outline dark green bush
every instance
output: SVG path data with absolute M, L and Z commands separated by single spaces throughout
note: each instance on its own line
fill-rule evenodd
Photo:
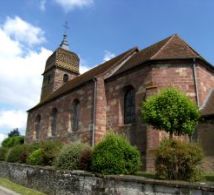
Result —
M 89 146 L 85 144 L 79 143 L 76 143 L 72 144 L 64 146 L 59 155 L 57 159 L 55 164 L 56 168 L 61 169 L 69 170 L 80 169 L 86 169 L 89 167 L 91 150 Z M 84 154 L 88 155 L 84 157 L 83 156 Z
M 27 160 L 26 160 L 28 164 L 36 165 L 51 166 L 52 166 L 55 159 L 59 153 L 62 146 L 62 143 L 58 141 L 45 141 L 38 144 L 34 144 L 34 150 L 31 151 L 30 155 L 28 155 Z M 33 148 L 33 145 L 32 146 Z
M 202 149 L 197 145 L 196 144 L 186 143 L 180 141 L 174 140 L 163 140 L 160 145 L 159 149 L 157 150 L 156 157 L 156 176 L 161 179 L 177 180 L 181 180 L 194 181 L 199 180 L 201 175 L 200 170 L 198 166 L 200 163 L 203 157 Z
M 40 145 L 42 156 L 43 161 L 41 165 L 50 166 L 52 166 L 62 147 L 62 143 L 58 141 L 44 141 L 46 142 L 41 142 Z
M 132 174 L 139 170 L 141 165 L 141 160 L 140 153 L 137 149 L 136 147 L 130 145 L 130 144 L 126 138 L 120 135 L 115 134 L 111 133 L 106 136 L 100 143 L 96 145 L 92 154 L 92 170 L 103 174 Z
M 15 146 L 9 149 L 8 152 L 6 159 L 7 162 L 21 162 L 21 156 L 25 149 L 24 145 L 19 145 Z
M 22 163 L 26 163 L 28 157 L 31 153 L 39 148 L 39 145 L 37 144 L 25 144 L 21 146 L 23 147 L 23 149 L 20 154 L 20 158 L 19 162 Z
M 6 160 L 9 162 L 13 162 L 26 163 L 26 161 L 28 157 L 32 152 L 38 148 L 38 145 L 34 144 L 29 145 L 25 144 L 21 144 L 23 145 L 18 145 L 13 147 L 8 150 L 8 152 Z
M 6 156 L 8 151 L 8 149 L 3 147 L 0 147 L 0 161 L 5 161 L 6 160 Z
M 9 148 L 17 145 L 24 144 L 24 137 L 22 136 L 14 136 L 6 138 L 2 143 L 2 146 L 5 147 Z
M 90 171 L 91 166 L 92 154 L 92 149 L 90 147 L 86 147 L 80 154 L 80 161 L 79 165 L 81 170 L 86 170 Z
M 43 163 L 43 159 L 42 150 L 40 149 L 38 149 L 34 151 L 28 156 L 27 160 L 27 164 L 36 165 L 42 165 Z

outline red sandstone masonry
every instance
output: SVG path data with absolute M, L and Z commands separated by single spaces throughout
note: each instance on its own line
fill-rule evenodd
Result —
M 39 114 L 41 115 L 41 128 L 39 138 L 39 140 L 45 140 L 51 138 L 50 125 L 50 115 L 53 108 L 58 108 L 57 127 L 57 138 L 65 142 L 76 141 L 80 140 L 80 141 L 84 140 L 84 142 L 91 143 L 91 130 L 89 126 L 92 124 L 93 100 L 93 87 L 94 87 L 93 83 L 89 83 L 64 96 L 62 96 L 55 100 L 31 111 L 28 116 L 28 122 L 26 136 L 26 142 L 31 142 L 35 140 L 35 129 L 34 124 L 36 116 Z M 80 127 L 78 131 L 72 131 L 71 117 L 71 108 L 72 104 L 75 99 L 78 99 L 80 102 Z

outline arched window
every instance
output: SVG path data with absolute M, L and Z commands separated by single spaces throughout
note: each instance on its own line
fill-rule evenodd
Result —
M 130 86 L 125 89 L 124 100 L 124 124 L 127 124 L 135 122 L 135 92 L 134 88 Z
M 63 77 L 63 82 L 67 82 L 69 78 L 68 74 L 64 74 Z
M 39 115 L 37 115 L 35 121 L 35 131 L 36 139 L 39 139 L 40 130 L 41 126 L 41 116 Z
M 77 131 L 79 127 L 79 123 L 80 109 L 80 104 L 79 100 L 74 100 L 72 107 L 72 114 L 73 112 L 72 117 L 73 115 L 72 120 L 72 128 L 75 132 L 76 129 Z
M 57 124 L 57 116 L 58 112 L 56 108 L 53 108 L 51 115 L 51 130 L 52 136 L 56 136 L 56 132 L 57 128 L 56 130 Z

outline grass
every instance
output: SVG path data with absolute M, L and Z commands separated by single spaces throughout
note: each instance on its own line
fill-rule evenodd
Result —
M 204 174 L 204 177 L 205 181 L 212 182 L 214 182 L 214 172 L 212 172 Z
M 25 187 L 14 183 L 9 180 L 4 178 L 0 178 L 0 185 L 6 188 L 21 194 L 24 195 L 45 195 L 45 194 Z

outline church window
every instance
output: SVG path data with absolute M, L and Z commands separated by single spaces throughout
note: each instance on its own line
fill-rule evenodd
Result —
M 57 118 L 58 112 L 56 108 L 55 107 L 52 111 L 51 116 L 51 130 L 52 136 L 56 136 L 57 124 Z
M 39 139 L 39 135 L 41 126 L 41 116 L 39 115 L 37 115 L 35 121 L 35 133 L 36 139 Z
M 79 127 L 79 123 L 80 109 L 80 104 L 79 100 L 74 100 L 72 107 L 73 108 L 72 110 L 73 114 L 72 121 L 72 128 L 75 132 L 76 129 L 77 131 Z
M 51 81 L 51 75 L 48 75 L 47 78 L 47 83 L 49 84 Z
M 64 74 L 63 77 L 63 82 L 67 82 L 69 78 L 68 74 Z
M 127 124 L 135 122 L 135 93 L 134 88 L 130 86 L 131 87 L 129 87 L 125 90 L 124 99 L 124 124 Z

